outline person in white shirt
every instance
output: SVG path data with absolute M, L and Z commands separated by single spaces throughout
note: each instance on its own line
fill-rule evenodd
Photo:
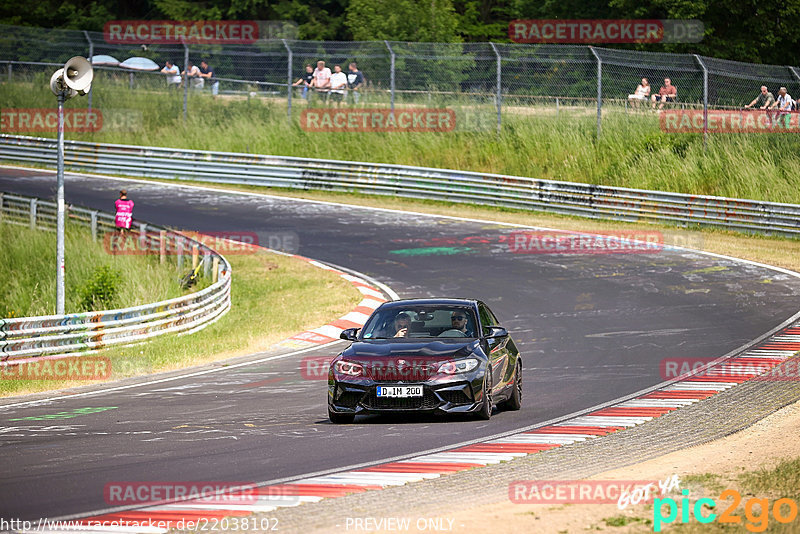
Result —
M 199 68 L 190 61 L 187 64 L 187 69 L 181 72 L 181 76 L 182 75 L 186 74 L 189 79 L 190 88 L 195 89 L 202 89 L 204 86 L 204 79 L 200 76 L 200 72 Z
M 336 103 L 336 107 L 339 107 L 340 103 L 344 100 L 347 90 L 347 77 L 340 65 L 335 65 L 333 74 L 330 79 L 330 84 L 331 88 L 330 93 L 330 98 Z
M 782 87 L 779 89 L 778 98 L 772 106 L 772 109 L 778 108 L 778 113 L 772 125 L 774 128 L 776 125 L 790 127 L 791 113 L 793 109 L 794 102 L 792 98 L 788 93 L 786 87 Z
M 177 87 L 179 86 L 181 82 L 180 70 L 171 60 L 165 60 L 165 67 L 162 68 L 160 72 L 166 75 L 167 86 L 170 88 Z
M 312 85 L 318 94 L 324 95 L 326 99 L 331 86 L 331 72 L 329 68 L 325 67 L 325 61 L 317 61 L 317 67 L 314 71 Z
M 637 87 L 634 93 L 629 95 L 628 98 L 631 103 L 632 107 L 638 108 L 640 103 L 646 101 L 650 95 L 651 88 L 647 79 L 648 78 L 642 78 L 641 83 Z

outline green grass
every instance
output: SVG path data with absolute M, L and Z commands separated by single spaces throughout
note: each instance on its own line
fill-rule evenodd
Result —
M 82 304 L 84 288 L 96 272 L 103 267 L 107 267 L 119 277 L 118 290 L 115 296 L 105 305 L 93 309 L 109 309 L 140 305 L 180 296 L 184 293 L 177 282 L 179 275 L 173 260 L 161 265 L 157 256 L 114 255 L 107 253 L 101 241 L 92 241 L 88 229 L 68 224 L 65 239 L 65 308 L 68 313 L 88 311 Z M 0 281 L 0 318 L 48 315 L 55 314 L 56 290 L 56 232 L 40 230 L 31 230 L 24 226 L 0 223 Z
M 307 132 L 287 124 L 285 99 L 226 97 L 214 99 L 208 94 L 190 94 L 188 121 L 182 121 L 182 93 L 150 90 L 129 90 L 126 85 L 100 78 L 94 85 L 94 105 L 110 117 L 117 111 L 131 111 L 137 118 L 133 129 L 109 126 L 97 133 L 68 133 L 68 139 L 212 150 L 407 164 L 497 173 L 629 187 L 800 203 L 800 138 L 792 134 L 718 134 L 709 136 L 708 151 L 704 154 L 701 134 L 665 134 L 660 131 L 656 113 L 627 113 L 610 108 L 603 120 L 603 134 L 598 142 L 595 138 L 596 119 L 590 108 L 564 109 L 557 119 L 549 107 L 509 107 L 504 115 L 502 132 L 498 135 L 492 127 L 476 131 L 459 131 L 447 133 L 331 133 Z M 53 107 L 54 99 L 43 82 L 39 80 L 0 85 L 0 97 L 4 108 Z M 459 115 L 468 102 L 429 102 L 422 96 L 420 105 L 454 104 Z M 70 100 L 67 107 L 87 107 L 86 97 Z M 300 99 L 295 99 L 295 120 L 306 104 Z M 486 117 L 493 115 L 492 105 L 478 106 Z
M 112 373 L 110 380 L 183 368 L 222 359 L 266 350 L 275 343 L 298 332 L 321 325 L 348 312 L 361 300 L 361 295 L 347 282 L 335 274 L 319 269 L 299 259 L 263 252 L 251 255 L 234 255 L 230 257 L 234 277 L 232 287 L 232 306 L 229 312 L 217 321 L 199 332 L 186 336 L 163 336 L 141 345 L 105 349 L 101 355 L 110 357 Z M 16 395 L 83 385 L 89 382 L 18 380 L 0 380 L 0 396 Z

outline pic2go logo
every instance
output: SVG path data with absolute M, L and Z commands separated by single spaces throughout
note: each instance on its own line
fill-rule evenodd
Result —
M 703 514 L 703 506 L 714 510 L 718 505 L 712 498 L 702 498 L 697 500 L 692 507 L 688 498 L 689 490 L 683 489 L 679 506 L 676 500 L 668 497 L 654 499 L 653 507 L 654 513 L 653 524 L 654 532 L 662 532 L 663 525 L 675 522 L 680 512 L 680 523 L 690 523 L 690 512 L 699 523 L 706 524 L 716 521 L 720 523 L 741 524 L 743 519 L 734 513 L 739 506 L 742 500 L 740 493 L 732 489 L 724 490 L 719 497 L 720 501 L 733 498 L 733 502 L 720 514 L 713 513 Z M 744 527 L 751 532 L 763 532 L 768 528 L 770 511 L 778 523 L 786 524 L 795 520 L 798 514 L 798 505 L 793 499 L 783 498 L 776 500 L 770 510 L 770 500 L 762 498 L 750 498 L 745 503 L 744 509 L 747 522 Z M 663 515 L 666 507 L 667 514 Z

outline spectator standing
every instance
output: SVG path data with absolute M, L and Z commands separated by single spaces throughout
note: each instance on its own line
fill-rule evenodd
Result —
M 337 108 L 345 98 L 347 91 L 348 82 L 346 74 L 342 70 L 341 65 L 335 65 L 334 70 L 335 71 L 330 80 L 330 84 L 331 88 L 330 93 L 330 97 L 335 103 Z
M 127 198 L 127 191 L 123 188 L 120 192 L 120 197 L 115 202 L 115 226 L 120 233 L 125 233 L 130 229 L 132 222 L 132 214 L 134 205 L 133 201 Z
M 180 70 L 172 61 L 166 59 L 165 65 L 160 72 L 166 75 L 166 80 L 168 88 L 176 88 L 180 85 L 181 81 Z
M 331 86 L 331 82 L 330 80 L 332 75 L 330 69 L 325 66 L 325 62 L 321 60 L 317 62 L 317 67 L 313 73 L 313 85 L 317 92 L 327 97 L 328 92 Z
M 295 86 L 303 86 L 302 98 L 308 99 L 308 93 L 314 79 L 314 70 L 311 64 L 307 64 L 305 67 L 305 71 L 301 77 L 292 85 Z
M 640 83 L 637 87 L 634 93 L 628 96 L 628 99 L 631 103 L 632 107 L 638 108 L 640 103 L 646 101 L 650 95 L 651 89 L 647 78 L 642 78 Z
M 791 115 L 794 105 L 794 101 L 787 91 L 786 87 L 781 87 L 779 90 L 778 97 L 772 107 L 778 109 L 778 113 L 775 119 L 773 126 L 777 125 L 781 125 L 782 122 L 786 122 L 782 125 L 788 129 L 790 125 Z
M 199 75 L 202 79 L 207 80 L 211 87 L 212 95 L 215 96 L 218 94 L 219 85 L 219 81 L 215 78 L 213 70 L 205 60 L 202 60 L 200 66 L 199 71 Z
M 349 64 L 349 71 L 347 74 L 347 82 L 349 90 L 352 91 L 352 95 L 354 104 L 358 104 L 360 99 L 361 89 L 364 84 L 364 77 L 362 72 L 358 70 L 357 65 L 354 61 Z
M 189 79 L 189 84 L 190 88 L 195 89 L 202 89 L 204 86 L 204 79 L 200 75 L 200 71 L 196 65 L 195 66 L 190 60 L 187 64 L 186 70 L 182 71 L 180 75 L 186 75 Z
M 770 92 L 766 86 L 761 86 L 759 95 L 748 104 L 743 107 L 746 109 L 750 109 L 755 106 L 758 109 L 766 111 L 769 122 L 772 123 L 772 112 L 770 111 L 770 107 L 774 107 L 775 101 L 774 95 Z
M 651 99 L 653 103 L 652 108 L 656 109 L 656 102 L 659 102 L 658 109 L 663 109 L 664 104 L 668 102 L 671 103 L 675 102 L 677 95 L 677 88 L 671 84 L 671 78 L 664 78 L 664 85 L 659 90 L 658 94 L 652 95 Z

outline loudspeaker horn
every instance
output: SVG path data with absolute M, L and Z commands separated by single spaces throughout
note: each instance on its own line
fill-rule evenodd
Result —
M 71 89 L 82 95 L 87 93 L 90 89 L 93 78 L 93 69 L 91 63 L 86 59 L 79 56 L 75 56 L 68 60 L 64 65 L 63 74 L 64 83 Z

